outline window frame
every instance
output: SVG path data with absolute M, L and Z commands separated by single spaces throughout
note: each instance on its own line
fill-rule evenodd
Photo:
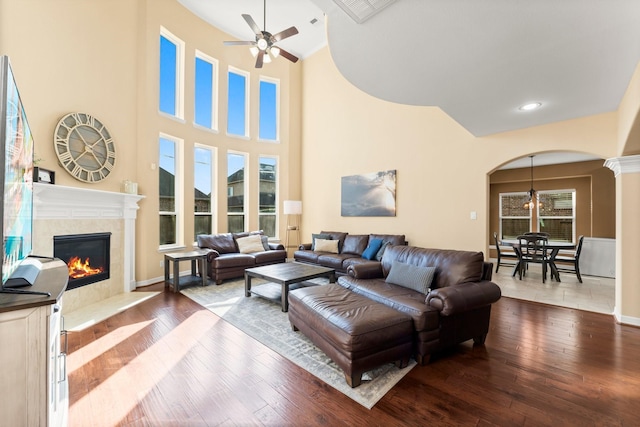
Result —
M 250 139 L 250 111 L 249 107 L 250 99 L 250 73 L 235 67 L 229 65 L 227 73 L 227 114 L 226 135 L 230 137 L 243 139 L 247 140 Z M 244 89 L 244 135 L 229 133 L 230 109 L 229 107 L 230 103 L 230 75 L 232 73 L 243 77 L 245 82 Z
M 500 239 L 509 242 L 515 242 L 515 239 L 504 239 L 503 224 L 503 219 L 522 219 L 527 218 L 529 223 L 528 229 L 532 232 L 533 220 L 532 210 L 528 209 L 530 215 L 526 216 L 503 216 L 503 196 L 518 196 L 527 197 L 529 192 L 506 192 L 504 193 L 499 193 L 498 219 L 499 223 L 498 225 Z
M 280 79 L 264 76 L 259 76 L 259 97 L 260 95 L 258 113 L 258 141 L 261 142 L 280 143 Z M 262 82 L 269 84 L 273 84 L 275 87 L 275 118 L 274 116 L 275 124 L 275 139 L 263 138 L 261 134 L 262 122 Z
M 194 209 L 194 246 L 197 245 L 197 236 L 195 228 L 195 217 L 200 216 L 211 216 L 211 228 L 209 231 L 210 234 L 216 234 L 217 230 L 216 211 L 217 213 L 217 201 L 218 199 L 216 189 L 217 176 L 216 172 L 217 168 L 217 148 L 202 144 L 195 143 L 193 148 L 194 152 L 194 172 L 196 169 L 195 165 L 196 157 L 196 150 L 200 149 L 210 151 L 211 153 L 211 166 L 210 174 L 211 181 L 210 183 L 211 189 L 210 212 L 199 212 Z M 194 207 L 196 202 L 195 197 L 195 174 L 194 177 L 193 185 L 194 191 Z
M 279 229 L 279 190 L 278 192 L 279 185 L 279 156 L 275 155 L 266 155 L 262 154 L 258 156 L 258 209 L 257 207 L 259 229 L 263 229 L 260 226 L 261 221 L 260 220 L 262 216 L 274 216 L 274 230 L 275 232 L 273 236 L 269 235 L 267 236 L 270 237 L 277 238 Z M 275 172 L 274 191 L 275 195 L 274 202 L 275 209 L 273 213 L 262 213 L 260 200 L 261 190 L 260 166 L 263 158 L 275 160 Z
M 194 115 L 193 126 L 218 133 L 219 129 L 219 124 L 218 120 L 219 112 L 219 108 L 218 104 L 219 98 L 219 61 L 197 49 L 196 48 L 194 60 Z M 197 61 L 200 60 L 209 63 L 212 67 L 212 80 L 211 85 L 212 89 L 211 98 L 211 128 L 196 122 L 197 109 L 196 98 L 196 94 L 198 89 L 197 84 Z
M 247 230 L 249 213 L 247 208 L 249 196 L 248 191 L 249 187 L 248 184 L 250 175 L 248 166 L 249 164 L 250 157 L 249 153 L 232 150 L 228 150 L 226 158 L 226 182 L 227 190 L 226 201 L 227 205 L 226 209 L 227 219 L 227 231 L 231 232 L 228 227 L 229 221 L 229 216 L 244 216 L 243 221 L 243 232 Z M 243 198 L 242 213 L 237 213 L 229 212 L 229 207 L 228 200 L 230 196 L 229 191 L 230 189 L 228 180 L 230 175 L 229 172 L 229 156 L 236 155 L 244 158 L 243 192 Z
M 159 62 L 158 87 L 159 94 L 158 97 L 158 110 L 161 115 L 182 121 L 184 121 L 184 93 L 185 81 L 184 77 L 185 73 L 185 42 L 176 36 L 163 26 L 161 26 L 158 41 Z M 164 111 L 160 110 L 160 64 L 161 62 L 160 57 L 161 53 L 160 44 L 160 37 L 163 37 L 172 43 L 176 46 L 176 67 L 175 71 L 176 75 L 175 82 L 175 115 Z
M 577 244 L 576 227 L 576 201 L 577 193 L 576 189 L 559 189 L 557 190 L 543 190 L 537 191 L 538 196 L 542 194 L 548 194 L 567 193 L 571 194 L 571 202 L 572 216 L 555 216 L 541 215 L 539 205 L 536 206 L 537 211 L 536 214 L 536 225 L 539 232 L 540 228 L 540 224 L 544 219 L 553 220 L 565 219 L 570 219 L 572 224 L 571 229 L 571 242 L 568 243 Z M 551 239 L 548 240 L 552 241 Z
M 176 242 L 171 244 L 159 244 L 160 251 L 184 247 L 184 203 L 183 194 L 184 172 L 183 162 L 184 156 L 184 140 L 175 136 L 160 132 L 158 139 L 158 144 L 160 144 L 160 139 L 164 139 L 173 142 L 175 146 L 175 151 L 174 164 L 175 168 L 174 183 L 174 198 L 175 210 L 171 212 L 158 210 L 159 217 L 163 215 L 174 215 L 176 218 L 175 224 L 176 229 L 175 232 Z M 158 145 L 158 184 L 160 177 L 160 145 Z M 160 195 L 160 191 L 158 191 L 158 198 Z

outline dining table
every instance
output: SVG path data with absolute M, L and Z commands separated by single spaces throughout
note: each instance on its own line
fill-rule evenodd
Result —
M 547 262 L 551 271 L 551 278 L 559 282 L 561 281 L 560 276 L 555 261 L 557 256 L 561 250 L 576 250 L 576 245 L 568 242 L 550 241 L 545 244 L 547 252 Z M 512 247 L 518 258 L 519 262 L 514 267 L 512 274 L 513 277 L 522 267 L 522 253 L 520 249 L 520 242 L 514 242 L 502 241 L 502 245 Z

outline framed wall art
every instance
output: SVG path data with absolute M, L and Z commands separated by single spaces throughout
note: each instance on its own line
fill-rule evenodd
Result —
M 396 170 L 387 170 L 378 172 L 358 175 L 346 176 L 341 178 L 341 215 L 346 217 L 379 216 L 396 216 Z

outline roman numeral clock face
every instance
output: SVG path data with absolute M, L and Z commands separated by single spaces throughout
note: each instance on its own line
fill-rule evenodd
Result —
M 115 166 L 116 158 L 115 145 L 106 127 L 97 118 L 85 113 L 71 113 L 64 116 L 59 122 L 55 130 L 55 148 L 56 154 L 62 166 L 75 178 L 83 182 L 92 183 L 104 180 L 111 172 Z

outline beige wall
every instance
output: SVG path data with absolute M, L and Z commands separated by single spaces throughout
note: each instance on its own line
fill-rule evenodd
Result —
M 438 108 L 400 105 L 378 100 L 360 91 L 339 75 L 326 49 L 304 61 L 303 106 L 304 120 L 302 156 L 303 168 L 303 240 L 309 240 L 311 233 L 324 229 L 344 230 L 355 233 L 405 233 L 410 244 L 432 247 L 467 249 L 487 252 L 489 239 L 489 174 L 504 163 L 531 153 L 550 151 L 581 151 L 606 158 L 614 155 L 616 143 L 616 114 L 610 113 L 476 139 Z M 340 216 L 340 177 L 388 169 L 397 169 L 397 216 L 393 218 L 349 218 Z M 477 220 L 470 220 L 471 211 L 477 212 Z

